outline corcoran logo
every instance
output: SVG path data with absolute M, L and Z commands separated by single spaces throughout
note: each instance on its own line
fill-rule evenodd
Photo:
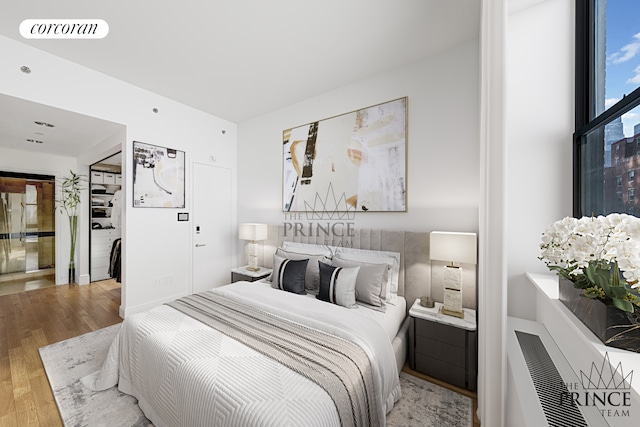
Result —
M 109 32 L 109 26 L 104 20 L 98 19 L 26 19 L 20 24 L 19 31 L 22 36 L 27 39 L 101 39 L 107 36 Z
M 625 377 L 621 362 L 614 369 L 610 362 L 608 354 L 606 352 L 602 363 L 599 368 L 594 361 L 591 365 L 591 369 L 588 375 L 584 372 L 580 371 L 582 391 L 577 383 L 565 384 L 568 390 L 560 395 L 560 405 L 583 406 L 581 407 L 596 406 L 604 417 L 630 417 L 631 395 L 630 390 L 634 371 L 630 371 Z

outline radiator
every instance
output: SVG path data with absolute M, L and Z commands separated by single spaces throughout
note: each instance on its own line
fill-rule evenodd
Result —
M 542 324 L 515 318 L 509 318 L 507 332 L 508 375 L 507 394 L 507 426 L 513 425 L 537 427 L 543 426 L 562 427 L 596 427 L 609 425 L 597 406 L 581 406 L 571 404 L 571 393 L 584 393 L 580 385 L 580 380 Z

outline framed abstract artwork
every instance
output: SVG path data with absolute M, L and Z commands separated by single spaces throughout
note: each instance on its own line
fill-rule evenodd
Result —
M 133 146 L 133 207 L 166 208 L 185 208 L 185 152 L 170 148 L 134 141 Z
M 406 175 L 407 97 L 394 100 L 283 131 L 283 212 L 402 212 L 406 211 Z

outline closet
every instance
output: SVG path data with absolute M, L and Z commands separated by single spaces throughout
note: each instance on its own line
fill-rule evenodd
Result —
M 90 265 L 91 281 L 104 280 L 116 275 L 110 274 L 114 244 L 121 236 L 121 220 L 123 204 L 121 160 L 120 152 L 91 166 L 90 171 L 91 208 L 90 213 L 91 239 Z

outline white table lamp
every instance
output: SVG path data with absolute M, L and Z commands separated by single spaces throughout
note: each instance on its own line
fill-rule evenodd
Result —
M 249 240 L 247 247 L 248 265 L 246 270 L 255 271 L 259 271 L 260 269 L 257 262 L 257 241 L 264 240 L 267 238 L 267 225 L 258 223 L 243 223 L 239 225 L 239 238 L 242 240 Z
M 463 318 L 464 314 L 462 308 L 462 267 L 454 265 L 456 262 L 460 264 L 477 264 L 477 237 L 476 233 L 446 232 L 435 231 L 430 233 L 430 260 L 439 261 L 451 262 L 445 267 L 444 276 L 444 300 L 441 312 L 445 314 Z

